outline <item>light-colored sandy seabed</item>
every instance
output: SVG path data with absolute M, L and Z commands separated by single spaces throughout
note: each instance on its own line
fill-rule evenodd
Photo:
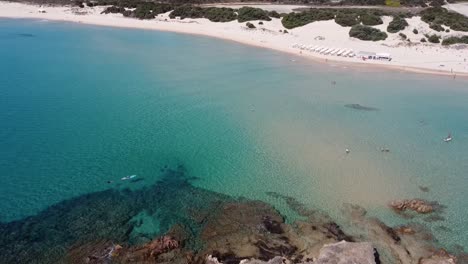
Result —
M 66 21 L 107 26 L 160 30 L 203 35 L 225 39 L 290 53 L 324 62 L 337 61 L 348 63 L 358 63 L 362 65 L 376 65 L 403 70 L 464 76 L 468 76 L 468 45 L 460 45 L 449 47 L 445 47 L 439 44 L 421 43 L 420 40 L 425 33 L 431 34 L 436 33 L 418 17 L 408 19 L 409 27 L 402 31 L 412 42 L 403 41 L 398 33 L 392 34 L 384 41 L 375 42 L 363 41 L 349 37 L 348 33 L 350 28 L 338 25 L 333 20 L 316 22 L 281 33 L 280 30 L 284 30 L 280 19 L 272 19 L 272 21 L 263 21 L 263 25 L 259 25 L 257 21 L 250 21 L 258 27 L 254 29 L 248 29 L 245 24 L 235 21 L 224 23 L 217 23 L 204 19 L 169 19 L 169 13 L 159 15 L 155 20 L 141 20 L 124 17 L 120 14 L 101 14 L 104 7 L 82 8 L 66 6 L 47 6 L 41 7 L 47 13 L 38 13 L 40 6 L 0 1 L 0 17 L 9 18 L 28 18 Z M 292 47 L 296 43 L 314 46 L 324 46 L 332 48 L 344 48 L 353 49 L 355 53 L 362 51 L 392 54 L 392 61 L 365 60 L 327 55 L 323 55 Z M 375 27 L 385 31 L 392 17 L 383 17 L 384 24 Z M 468 33 L 452 31 L 448 33 L 438 33 L 438 35 L 468 35 Z M 412 33 L 414 27 L 418 30 L 419 34 Z M 278 8 L 294 8 L 291 6 L 279 6 Z

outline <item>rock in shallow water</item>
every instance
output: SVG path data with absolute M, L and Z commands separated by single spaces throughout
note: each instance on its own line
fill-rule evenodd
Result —
M 319 257 L 317 259 L 314 263 L 321 264 L 346 264 L 350 263 L 369 264 L 376 264 L 374 252 L 374 248 L 371 243 L 365 242 L 355 243 L 343 241 L 337 243 L 325 245 L 320 251 Z
M 423 214 L 430 213 L 434 211 L 434 208 L 432 203 L 421 199 L 412 199 L 408 200 L 397 200 L 390 203 L 390 206 L 395 210 L 401 212 L 401 211 L 410 210 Z

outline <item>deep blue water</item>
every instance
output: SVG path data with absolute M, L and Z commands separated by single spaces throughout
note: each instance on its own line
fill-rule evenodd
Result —
M 360 204 L 390 225 L 405 222 L 388 210 L 386 204 L 393 199 L 418 197 L 438 201 L 445 206 L 444 221 L 431 222 L 415 219 L 431 228 L 442 244 L 467 246 L 468 215 L 466 193 L 468 184 L 468 80 L 361 68 L 352 69 L 336 65 L 316 64 L 284 54 L 209 38 L 150 31 L 120 29 L 33 20 L 0 20 L 0 221 L 7 222 L 35 214 L 53 204 L 78 195 L 109 189 L 138 188 L 152 184 L 161 177 L 161 168 L 183 164 L 191 176 L 198 177 L 197 186 L 223 193 L 271 202 L 288 216 L 288 211 L 265 193 L 273 191 L 294 197 L 310 206 L 317 207 L 339 218 L 339 208 L 344 201 Z M 348 103 L 378 108 L 375 112 L 347 108 Z M 133 183 L 120 181 L 121 177 L 135 174 L 142 180 Z M 441 140 L 451 131 L 454 141 L 447 144 Z M 380 153 L 379 147 L 390 147 L 391 153 Z M 429 192 L 421 192 L 419 186 L 429 187 Z M 350 155 L 343 154 L 346 147 L 351 149 Z

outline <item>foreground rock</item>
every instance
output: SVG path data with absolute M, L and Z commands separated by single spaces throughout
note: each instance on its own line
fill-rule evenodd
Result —
M 305 264 L 309 263 L 318 264 L 346 264 L 350 263 L 369 264 L 381 263 L 376 252 L 371 243 L 365 242 L 351 242 L 341 241 L 341 242 L 325 245 L 321 248 L 320 253 L 317 259 L 309 259 L 299 263 Z M 245 259 L 240 261 L 239 264 L 278 264 L 293 263 L 293 262 L 283 257 L 278 256 L 266 261 L 255 259 Z M 222 264 L 217 258 L 210 255 L 206 260 L 206 264 Z
M 337 243 L 325 245 L 320 251 L 319 258 L 313 263 L 322 264 L 326 264 L 330 263 L 339 264 L 355 263 L 364 264 L 376 264 L 376 255 L 378 259 L 378 256 L 375 250 L 371 244 L 367 242 L 355 243 L 343 241 Z
M 425 214 L 430 213 L 434 211 L 434 208 L 433 203 L 420 199 L 410 199 L 408 200 L 397 200 L 390 203 L 390 205 L 395 211 L 402 212 L 406 210 L 411 210 L 421 214 Z
M 440 250 L 436 252 L 434 252 L 436 253 L 429 258 L 427 258 L 421 259 L 420 264 L 453 264 L 458 263 L 457 260 L 457 258 L 451 255 L 447 252 L 444 250 Z

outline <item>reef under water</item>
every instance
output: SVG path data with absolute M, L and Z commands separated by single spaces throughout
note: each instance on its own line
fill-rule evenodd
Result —
M 122 190 L 112 189 L 80 196 L 53 205 L 36 215 L 16 221 L 0 224 L 0 259 L 5 263 L 206 263 L 208 255 L 223 263 L 238 263 L 244 259 L 255 259 L 266 261 L 280 256 L 296 263 L 305 263 L 315 259 L 324 245 L 341 241 L 356 242 L 371 242 L 375 252 L 370 263 L 430 263 L 435 259 L 457 259 L 457 257 L 437 248 L 435 239 L 421 226 L 389 227 L 379 220 L 367 217 L 364 209 L 355 205 L 345 205 L 343 209 L 351 224 L 358 228 L 351 232 L 341 227 L 322 211 L 309 209 L 291 197 L 269 192 L 270 197 L 282 200 L 303 219 L 288 224 L 277 210 L 267 203 L 229 196 L 195 187 L 190 182 L 196 179 L 190 177 L 182 165 L 175 169 L 164 169 L 164 177 L 154 185 L 136 190 Z M 459 252 L 458 263 L 466 262 L 466 255 Z M 142 228 L 150 223 L 151 228 Z M 423 260 L 430 262 L 417 262 Z
M 346 104 L 345 107 L 357 110 L 366 111 L 378 111 L 379 109 L 374 107 L 366 106 L 358 104 Z

